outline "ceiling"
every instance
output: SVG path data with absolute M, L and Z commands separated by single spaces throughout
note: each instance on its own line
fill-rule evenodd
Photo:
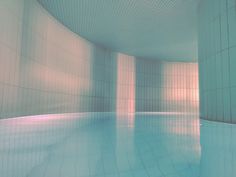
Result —
M 40 4 L 50 12 L 57 19 L 71 30 L 90 41 L 115 51 L 139 57 L 172 61 L 197 61 L 197 17 L 196 13 L 197 5 L 199 0 L 38 0 Z

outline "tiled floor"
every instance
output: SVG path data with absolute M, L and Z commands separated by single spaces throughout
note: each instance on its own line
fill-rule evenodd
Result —
M 3 177 L 236 177 L 236 125 L 231 125 L 227 124 L 203 121 L 199 121 L 198 116 L 188 115 L 144 114 L 130 115 L 126 116 L 110 114 L 94 114 L 72 114 L 60 115 L 36 116 L 24 118 L 0 120 L 0 176 Z

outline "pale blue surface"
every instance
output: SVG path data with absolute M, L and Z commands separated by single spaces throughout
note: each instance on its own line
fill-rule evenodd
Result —
M 200 0 L 120 0 L 116 1 L 102 0 L 39 0 L 37 1 L 64 25 L 74 32 L 96 44 L 99 44 L 114 51 L 123 53 L 134 56 L 148 59 L 150 58 L 159 60 L 176 61 L 197 61 L 198 56 L 197 51 L 197 7 Z
M 201 117 L 204 119 L 232 123 L 236 123 L 236 76 L 236 32 L 236 0 L 202 0 L 199 6 L 198 44 L 199 46 L 198 55 L 199 63 L 200 103 Z
M 0 177 L 100 177 L 104 176 L 111 177 L 196 177 L 233 177 L 236 173 L 235 169 L 232 168 L 236 166 L 236 126 L 227 124 L 203 121 L 199 121 L 198 117 L 193 115 L 147 114 L 149 113 L 125 116 L 116 116 L 115 114 L 101 113 L 95 113 L 91 114 L 75 114 L 27 117 L 23 118 L 0 120 Z

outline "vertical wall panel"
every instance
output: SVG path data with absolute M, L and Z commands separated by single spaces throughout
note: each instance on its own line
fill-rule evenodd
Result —
M 235 0 L 205 0 L 200 2 L 199 11 L 199 57 L 200 79 L 200 104 L 201 109 L 200 111 L 201 117 L 205 119 L 221 121 L 231 123 L 236 123 L 235 104 L 236 97 L 234 93 L 236 84 L 235 80 L 236 68 L 236 53 L 235 55 L 236 47 L 236 5 Z
M 124 113 L 133 113 L 136 111 L 135 106 L 135 100 L 136 102 L 135 94 L 136 90 L 135 85 L 136 87 L 135 78 L 135 59 L 134 57 L 122 54 L 119 54 L 117 60 L 117 86 L 116 109 L 117 113 L 123 114 Z

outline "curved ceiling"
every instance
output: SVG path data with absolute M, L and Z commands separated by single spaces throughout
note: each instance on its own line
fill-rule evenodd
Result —
M 38 0 L 40 4 L 50 12 L 57 19 L 71 30 L 76 33 L 94 43 L 98 44 L 116 51 L 139 57 L 175 61 L 196 61 L 197 57 L 197 17 L 196 13 L 197 5 L 199 0 Z

